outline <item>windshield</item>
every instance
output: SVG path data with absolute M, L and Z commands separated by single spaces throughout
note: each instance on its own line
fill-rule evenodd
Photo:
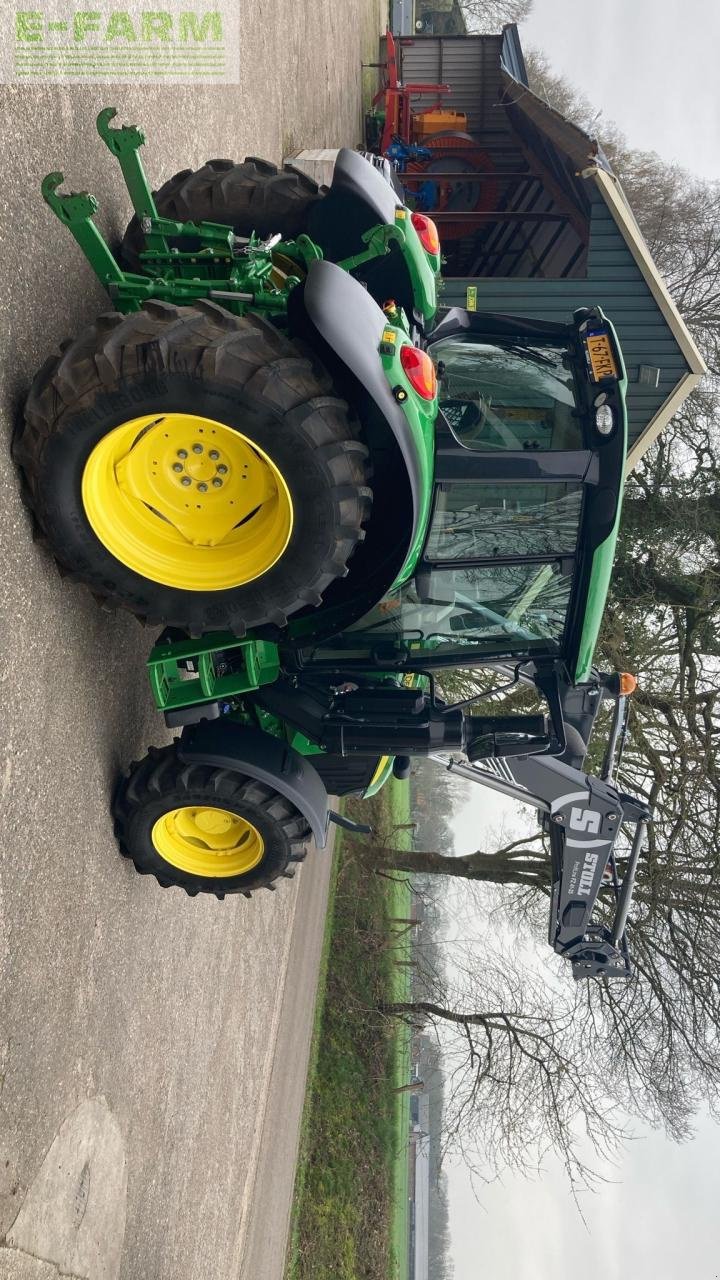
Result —
M 439 484 L 423 560 L 413 581 L 391 592 L 340 639 L 332 641 L 329 650 L 359 657 L 392 638 L 437 658 L 475 648 L 480 658 L 500 653 L 557 655 L 561 648 L 572 590 L 576 548 L 584 489 L 579 483 L 560 482 L 504 484 L 472 481 Z
M 474 340 L 469 334 L 432 343 L 429 352 L 438 370 L 440 408 L 458 442 L 471 450 L 569 450 L 583 447 L 581 419 L 576 414 L 577 407 L 575 383 L 569 351 L 563 347 L 540 344 L 524 345 Z

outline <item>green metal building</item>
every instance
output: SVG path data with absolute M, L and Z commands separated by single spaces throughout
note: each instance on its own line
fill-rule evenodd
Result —
M 448 83 L 453 92 L 443 105 L 467 116 L 468 146 L 475 146 L 475 171 L 465 189 L 484 192 L 478 209 L 475 196 L 465 199 L 465 212 L 434 212 L 447 258 L 443 304 L 566 321 L 577 306 L 599 304 L 616 325 L 628 367 L 629 385 L 630 468 L 637 462 L 706 371 L 705 364 L 654 263 L 622 189 L 598 143 L 531 92 L 516 26 L 509 26 L 498 36 L 424 36 L 400 40 L 400 76 L 404 82 Z M 417 101 L 418 111 L 428 107 L 426 99 Z

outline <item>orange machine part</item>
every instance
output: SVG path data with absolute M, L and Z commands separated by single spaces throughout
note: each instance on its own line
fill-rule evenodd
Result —
M 430 135 L 438 134 L 443 131 L 459 131 L 463 132 L 467 130 L 467 116 L 463 113 L 440 109 L 440 110 L 432 109 L 416 113 L 413 117 L 413 141 L 421 143 Z

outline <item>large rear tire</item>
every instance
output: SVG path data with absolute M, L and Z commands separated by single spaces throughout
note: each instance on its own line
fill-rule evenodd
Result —
M 122 854 L 132 860 L 139 874 L 155 876 L 162 887 L 178 886 L 191 896 L 209 892 L 220 898 L 239 892 L 248 897 L 257 889 L 272 888 L 279 877 L 292 878 L 293 864 L 304 860 L 304 843 L 310 839 L 310 828 L 300 811 L 270 786 L 230 770 L 198 764 L 187 765 L 179 759 L 176 743 L 161 750 L 152 749 L 142 761 L 134 765 L 119 785 L 112 803 L 116 834 Z
M 261 236 L 280 233 L 283 239 L 293 239 L 305 230 L 312 207 L 323 197 L 320 188 L 305 174 L 289 166 L 279 170 L 274 164 L 249 156 L 242 164 L 223 159 L 208 160 L 198 171 L 184 170 L 170 178 L 154 195 L 159 215 L 178 221 L 208 221 L 230 225 L 238 236 L 248 236 L 252 231 Z M 134 273 L 144 271 L 139 255 L 146 246 L 135 215 L 127 227 L 119 254 L 125 266 Z M 192 249 L 192 241 L 176 239 L 169 242 L 178 248 Z
M 125 606 L 150 625 L 172 625 L 194 634 L 225 629 L 242 636 L 248 628 L 270 623 L 282 628 L 290 615 L 307 605 L 318 605 L 328 585 L 344 574 L 369 512 L 371 492 L 366 485 L 366 451 L 346 403 L 332 394 L 332 383 L 324 368 L 256 315 L 238 319 L 211 302 L 183 308 L 153 300 L 135 315 L 107 314 L 45 364 L 33 384 L 14 452 L 25 476 L 27 500 L 59 564 L 110 606 Z

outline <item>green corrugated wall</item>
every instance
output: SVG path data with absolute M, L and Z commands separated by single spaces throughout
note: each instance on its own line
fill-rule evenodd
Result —
M 441 300 L 445 306 L 465 306 L 467 285 L 477 286 L 478 309 L 550 319 L 569 320 L 575 307 L 599 304 L 617 328 L 627 367 L 629 380 L 628 397 L 630 439 L 637 438 L 689 368 L 609 210 L 599 194 L 588 184 L 592 205 L 587 277 L 583 279 L 556 279 L 496 277 L 486 278 L 446 278 Z M 657 388 L 638 384 L 639 365 L 660 368 L 660 380 Z

